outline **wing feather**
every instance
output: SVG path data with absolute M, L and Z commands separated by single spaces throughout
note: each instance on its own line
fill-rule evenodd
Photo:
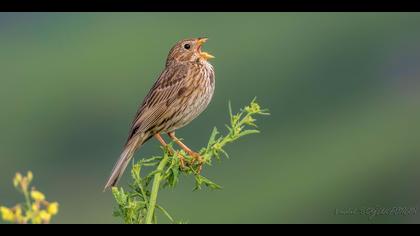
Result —
M 189 73 L 188 65 L 181 64 L 167 67 L 162 73 L 151 89 L 140 107 L 132 124 L 132 132 L 129 139 L 137 133 L 147 131 L 158 123 L 160 123 L 161 118 L 168 112 L 168 108 L 177 100 L 179 91 L 183 89 L 186 84 L 186 79 Z

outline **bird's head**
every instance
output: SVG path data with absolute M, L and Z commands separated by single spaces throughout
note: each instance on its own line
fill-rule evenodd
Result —
M 167 63 L 168 63 L 174 60 L 182 62 L 195 62 L 203 60 L 205 61 L 214 58 L 214 56 L 206 52 L 201 51 L 201 49 L 202 45 L 206 42 L 208 38 L 197 38 L 193 39 L 190 39 L 182 40 L 178 42 L 174 45 L 170 51 L 167 59 Z

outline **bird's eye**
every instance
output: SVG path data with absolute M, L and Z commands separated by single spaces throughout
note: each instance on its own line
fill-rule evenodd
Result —
M 184 47 L 186 49 L 190 49 L 191 45 L 190 47 L 190 44 L 185 44 Z

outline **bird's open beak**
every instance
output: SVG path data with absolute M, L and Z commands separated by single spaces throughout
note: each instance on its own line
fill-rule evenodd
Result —
M 205 60 L 207 60 L 215 58 L 214 56 L 206 52 L 202 52 L 201 49 L 201 45 L 205 43 L 208 39 L 209 38 L 199 38 L 197 42 L 198 46 L 198 53 L 201 55 L 199 56 Z

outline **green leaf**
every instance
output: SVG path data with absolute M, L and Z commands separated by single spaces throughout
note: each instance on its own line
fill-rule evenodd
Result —
M 156 208 L 160 210 L 173 224 L 175 222 L 171 215 L 162 207 L 160 205 L 156 205 Z
M 159 173 L 163 172 L 160 170 L 155 170 L 153 171 L 147 175 L 147 177 L 151 177 L 156 174 Z
M 258 130 L 247 130 L 243 131 L 237 136 L 240 137 L 251 134 L 256 134 L 261 132 Z
M 219 185 L 211 181 L 203 176 L 199 175 L 196 175 L 195 177 L 196 181 L 196 185 L 194 189 L 195 190 L 200 190 L 202 185 L 203 185 L 210 188 L 211 189 L 213 189 L 218 190 L 223 188 Z
M 207 147 L 207 149 L 209 149 L 211 145 L 215 143 L 216 139 L 215 141 L 217 135 L 219 134 L 219 133 L 216 127 L 214 127 L 210 136 L 209 141 Z
M 117 187 L 113 187 L 112 190 L 112 194 L 113 192 L 114 197 L 119 205 L 123 205 L 122 206 L 126 204 L 127 200 L 127 195 L 125 194 L 123 189 L 118 189 Z
M 232 109 L 231 102 L 229 99 L 228 104 L 229 114 L 229 118 L 232 122 L 233 118 L 233 114 Z
M 231 159 L 230 158 L 228 154 L 224 149 L 220 149 L 220 153 L 221 151 L 225 156 L 227 159 Z
M 157 166 L 159 163 L 160 162 L 149 162 L 151 163 L 146 163 L 142 164 L 142 166 L 149 167 Z
M 178 167 L 176 168 L 171 168 L 169 172 L 169 174 L 166 178 L 167 180 L 167 184 L 171 187 L 175 187 L 177 184 L 179 180 L 179 172 Z
M 155 161 L 159 161 L 163 158 L 159 156 L 155 156 L 147 159 L 143 159 L 139 162 L 142 163 L 146 163 Z

